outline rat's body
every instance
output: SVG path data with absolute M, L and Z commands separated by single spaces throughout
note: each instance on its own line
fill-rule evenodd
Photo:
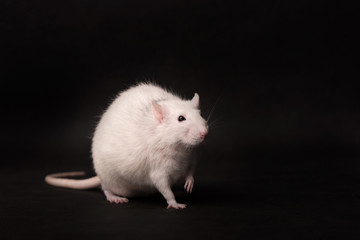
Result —
M 192 191 L 194 181 L 193 176 L 195 165 L 195 159 L 190 158 L 191 149 L 203 140 L 207 134 L 207 123 L 200 115 L 198 94 L 190 101 L 183 100 L 171 93 L 157 86 L 150 84 L 140 84 L 120 94 L 114 101 L 103 115 L 96 129 L 93 140 L 92 153 L 94 166 L 97 176 L 86 180 L 74 180 L 57 178 L 65 175 L 48 175 L 46 181 L 51 184 L 58 186 L 82 189 L 91 188 L 100 184 L 109 202 L 121 203 L 129 201 L 125 198 L 153 193 L 159 191 L 167 201 L 169 208 L 185 208 L 184 204 L 177 203 L 170 187 L 180 180 L 185 179 L 185 188 L 188 192 Z

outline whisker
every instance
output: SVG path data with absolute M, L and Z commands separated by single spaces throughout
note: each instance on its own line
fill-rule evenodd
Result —
M 207 123 L 210 119 L 217 105 L 221 98 L 221 97 L 222 96 L 218 97 L 213 106 L 206 120 Z
M 211 128 L 215 127 L 213 126 L 218 126 L 221 121 L 222 120 L 224 120 L 220 117 L 218 117 L 218 118 L 214 120 L 210 123 L 209 123 L 208 127 Z

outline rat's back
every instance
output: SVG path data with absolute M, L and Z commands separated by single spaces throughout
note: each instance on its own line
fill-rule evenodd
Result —
M 126 136 L 131 138 L 136 132 L 145 130 L 154 125 L 154 119 L 151 110 L 152 102 L 155 101 L 173 99 L 177 97 L 166 90 L 152 84 L 142 83 L 133 87 L 132 87 L 125 91 L 120 93 L 118 97 L 116 98 L 103 115 L 96 129 L 93 141 L 93 148 L 102 147 L 104 141 L 111 140 L 111 135 L 117 139 L 132 140 L 128 138 L 123 138 Z M 99 137 L 101 140 L 101 144 L 98 144 Z

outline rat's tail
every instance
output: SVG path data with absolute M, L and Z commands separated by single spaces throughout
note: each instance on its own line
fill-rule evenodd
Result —
M 85 172 L 63 172 L 65 173 L 60 173 L 50 174 L 45 177 L 45 182 L 46 182 L 51 185 L 59 187 L 69 188 L 74 189 L 81 189 L 81 190 L 94 188 L 100 186 L 100 180 L 98 176 L 93 177 L 86 179 L 71 179 L 65 178 L 63 177 L 68 177 L 81 176 L 85 175 Z

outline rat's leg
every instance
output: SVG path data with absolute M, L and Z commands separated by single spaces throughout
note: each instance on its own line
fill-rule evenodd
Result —
M 186 204 L 181 204 L 176 202 L 175 197 L 170 187 L 168 178 L 162 174 L 158 172 L 153 172 L 150 176 L 155 186 L 158 190 L 163 196 L 166 200 L 168 204 L 168 207 L 166 208 L 170 208 L 181 209 L 186 208 Z
M 122 203 L 127 203 L 128 201 L 128 199 L 127 198 L 118 196 L 113 193 L 109 190 L 104 190 L 104 193 L 107 199 L 110 203 L 117 203 L 115 204 Z

